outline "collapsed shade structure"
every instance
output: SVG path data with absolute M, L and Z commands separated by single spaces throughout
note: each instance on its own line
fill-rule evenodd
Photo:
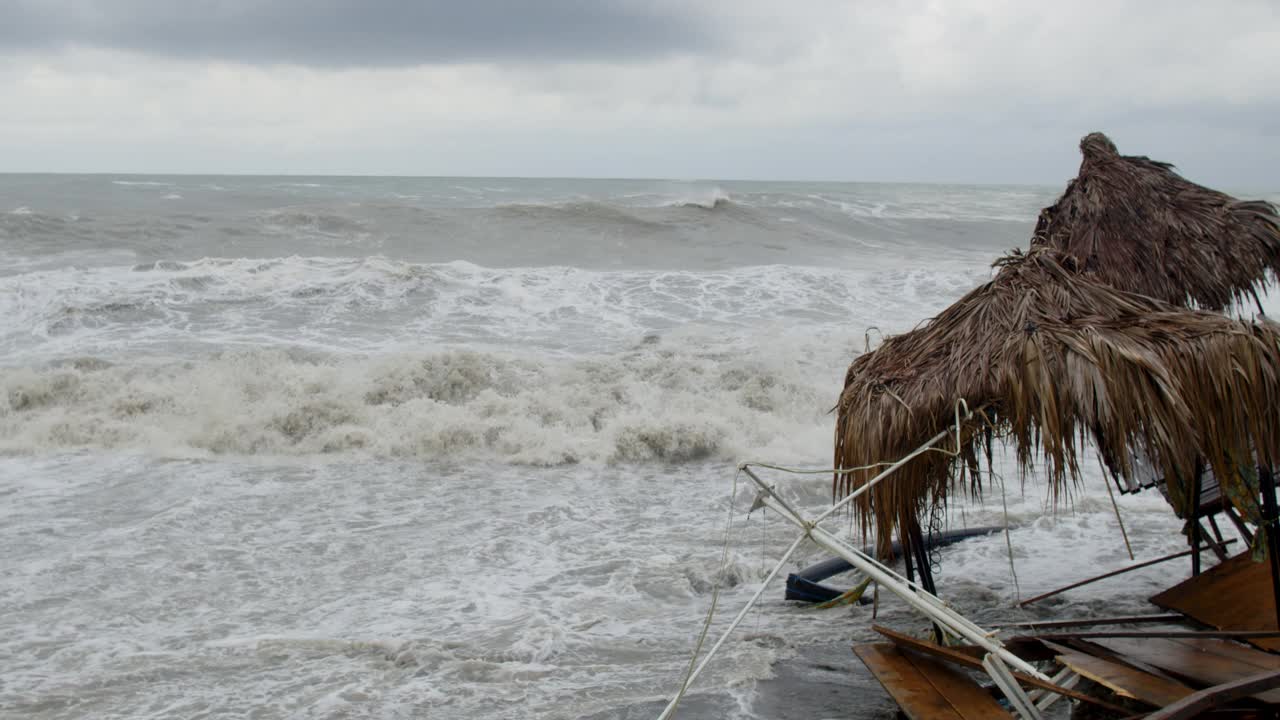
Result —
M 1055 204 L 1041 211 L 1032 245 L 1052 247 L 1077 258 L 1081 270 L 1111 285 L 1176 304 L 1220 310 L 1261 286 L 1270 274 L 1280 273 L 1280 222 L 1275 207 L 1263 201 L 1242 201 L 1189 181 L 1177 174 L 1171 165 L 1140 156 L 1121 156 L 1113 142 L 1101 133 L 1091 133 L 1081 140 L 1082 163 L 1078 174 Z
M 1280 457 L 1280 327 L 1269 322 L 1247 323 L 1216 313 L 1184 309 L 1140 294 L 1123 292 L 1080 273 L 1075 257 L 1043 247 L 1001 258 L 996 275 L 923 326 L 886 340 L 880 347 L 855 359 L 848 370 L 839 403 L 835 442 L 836 468 L 869 468 L 836 475 L 834 488 L 840 496 L 862 486 L 876 471 L 875 464 L 896 461 L 955 423 L 957 401 L 981 411 L 961 429 L 958 455 L 951 439 L 913 460 L 861 499 L 856 511 L 865 528 L 874 523 L 883 551 L 896 528 L 906 526 L 960 485 L 980 491 L 979 455 L 996 437 L 1011 441 L 1022 468 L 1042 463 L 1054 497 L 1079 475 L 1079 461 L 1090 439 L 1112 473 L 1132 478 L 1135 457 L 1143 457 L 1167 480 L 1173 500 L 1186 497 L 1201 462 L 1222 479 L 1255 462 L 1274 464 Z

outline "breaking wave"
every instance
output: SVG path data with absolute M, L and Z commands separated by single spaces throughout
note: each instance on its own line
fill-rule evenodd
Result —
M 669 206 L 689 208 L 714 209 L 723 208 L 732 204 L 732 200 L 728 192 L 716 186 L 700 192 L 691 192 L 677 199 L 663 204 Z
M 633 230 L 661 231 L 663 227 L 658 218 L 647 218 L 642 216 L 639 208 L 630 208 L 592 200 L 583 200 L 564 203 L 515 203 L 499 205 L 491 211 L 498 217 L 506 220 L 554 224 L 558 227 L 571 227 L 584 225 L 621 227 Z M 476 211 L 468 211 L 475 216 Z
M 359 453 L 375 456 L 466 460 L 476 458 L 531 465 L 729 460 L 758 451 L 774 458 L 822 459 L 830 445 L 829 409 L 837 378 L 820 378 L 794 362 L 686 354 L 658 347 L 648 347 L 597 358 L 533 358 L 469 350 L 354 358 L 265 349 L 223 353 L 203 359 L 147 365 L 82 358 L 41 367 L 10 370 L 0 376 L 0 451 L 19 453 L 91 448 L 132 450 L 167 457 L 231 455 L 300 456 Z
M 771 332 L 770 325 L 805 323 L 854 328 L 887 307 L 919 306 L 922 313 L 975 285 L 987 269 L 941 265 L 924 268 L 883 269 L 873 265 L 856 272 L 795 266 L 757 266 L 718 272 L 660 271 L 595 271 L 564 267 L 490 269 L 466 263 L 419 264 L 374 257 L 356 259 L 305 257 L 150 261 L 129 267 L 67 268 L 0 277 L 0 349 L 10 353 L 35 352 L 42 360 L 124 347 L 150 347 L 160 354 L 168 344 L 219 346 L 272 341 L 333 351 L 416 350 L 431 342 L 518 343 L 595 352 L 629 346 L 651 333 L 667 334 L 691 325 L 741 333 Z

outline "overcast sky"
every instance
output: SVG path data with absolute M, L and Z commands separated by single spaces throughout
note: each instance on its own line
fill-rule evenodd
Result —
M 993 0 L 727 0 L 0 0 L 0 171 L 401 174 L 873 180 L 1060 184 L 1077 170 L 1079 137 L 1094 129 L 1109 133 L 1122 151 L 1172 161 L 1195 180 L 1230 188 L 1280 190 L 1280 0 L 1125 2 Z

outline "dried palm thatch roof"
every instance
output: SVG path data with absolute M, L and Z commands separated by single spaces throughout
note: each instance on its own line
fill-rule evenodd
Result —
M 1141 295 L 1120 291 L 1080 274 L 1073 258 L 1046 247 L 1002 258 L 997 275 L 918 329 L 887 339 L 881 347 L 856 359 L 849 368 L 838 407 L 835 467 L 856 468 L 901 458 L 953 423 L 957 399 L 984 410 L 982 422 L 969 422 L 962 434 L 959 458 L 936 451 L 920 455 L 867 495 L 857 511 L 864 528 L 873 522 L 885 544 L 895 527 L 945 499 L 958 485 L 980 490 L 979 453 L 993 435 L 1010 440 L 1023 467 L 1041 463 L 1055 498 L 1077 476 L 1086 438 L 1092 439 L 1110 471 L 1131 478 L 1133 455 L 1145 456 L 1166 479 L 1190 479 L 1201 457 L 1219 477 L 1228 477 L 1256 451 L 1260 463 L 1280 460 L 1280 326 L 1268 322 L 1246 323 L 1216 313 L 1184 309 Z M 867 482 L 874 469 L 836 476 L 836 492 L 842 495 Z M 1170 491 L 1186 493 L 1176 480 Z
M 1275 207 L 1263 201 L 1242 201 L 1189 181 L 1177 174 L 1171 165 L 1140 156 L 1123 156 L 1103 133 L 1091 133 L 1081 140 L 1082 163 L 1078 174 L 1055 204 L 1041 211 L 1032 245 L 1049 245 L 1077 258 L 1083 270 L 1114 286 L 1176 304 L 1220 310 L 1263 285 L 1269 273 L 1280 274 L 1280 221 Z

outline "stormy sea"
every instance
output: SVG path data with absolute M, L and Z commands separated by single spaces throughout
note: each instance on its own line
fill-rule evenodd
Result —
M 714 599 L 709 646 L 796 535 L 781 519 L 757 510 L 735 467 L 744 460 L 818 470 L 830 466 L 835 404 L 849 361 L 885 336 L 909 329 L 991 276 L 991 261 L 1028 240 L 1038 211 L 1060 188 L 923 185 L 574 180 L 0 175 L 0 716 L 18 718 L 654 718 L 678 687 Z M 981 622 L 1147 611 L 1146 596 L 1189 572 L 1185 562 L 1160 565 L 1016 611 L 1015 600 L 1130 562 L 1105 484 L 1097 470 L 1052 508 L 1038 479 L 997 457 L 1001 480 L 984 499 L 956 501 L 937 522 L 948 527 L 1010 524 L 1011 529 L 938 552 L 939 593 Z M 784 601 L 779 581 L 680 705 L 683 718 L 892 717 L 892 704 L 848 649 L 853 640 L 872 638 L 870 605 L 817 610 Z M 1182 549 L 1177 523 L 1157 493 L 1118 498 L 1129 540 L 1139 560 Z M 764 471 L 792 503 L 815 514 L 831 504 L 830 476 Z M 882 592 L 876 621 L 917 632 L 925 622 Z M 789 565 L 794 570 L 827 557 L 808 546 Z M 721 560 L 728 518 L 733 517 L 727 564 Z

